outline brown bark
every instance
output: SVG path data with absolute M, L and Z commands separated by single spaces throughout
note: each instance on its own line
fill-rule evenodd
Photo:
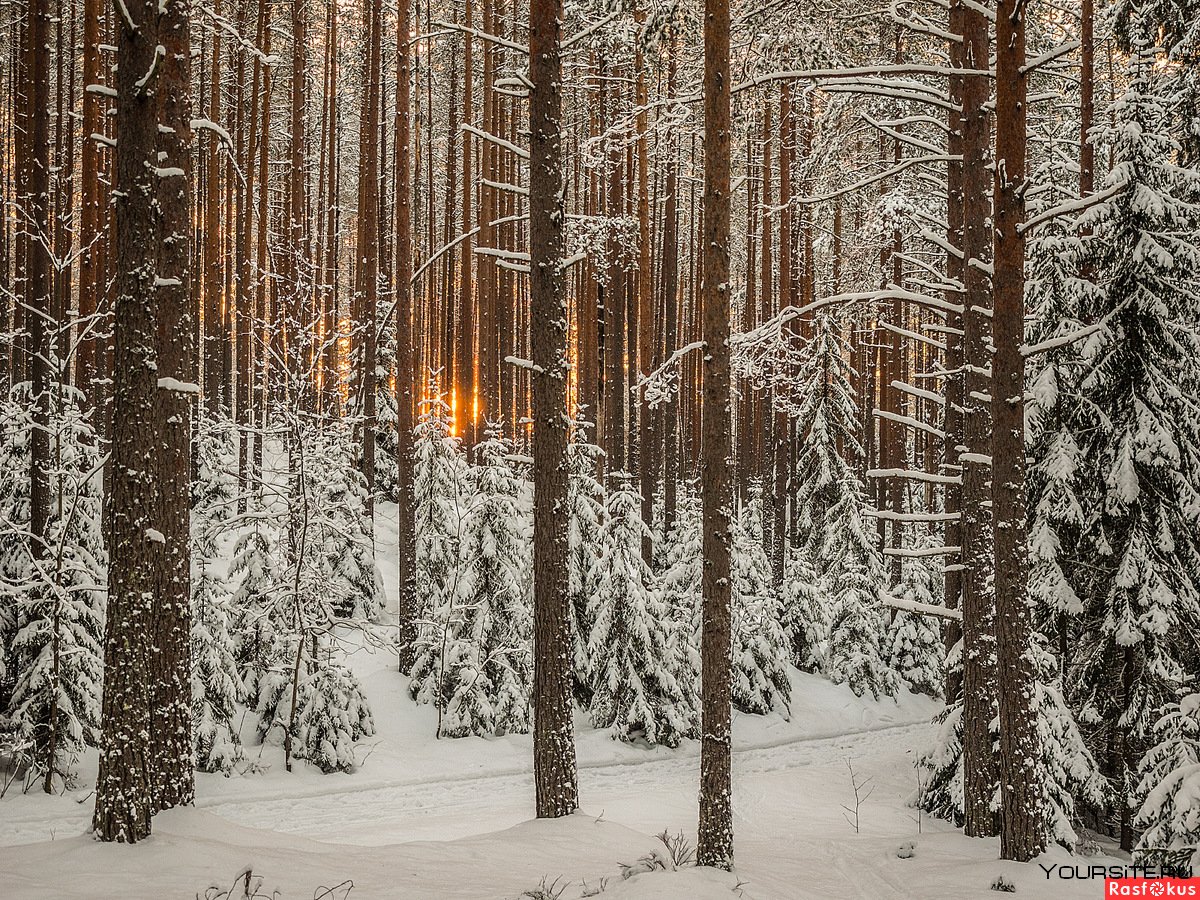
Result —
M 115 214 L 116 247 L 114 405 L 123 412 L 113 418 L 112 471 L 107 527 L 110 553 L 101 746 L 93 828 L 102 841 L 135 842 L 149 836 L 152 798 L 148 776 L 151 760 L 146 738 L 150 731 L 151 652 L 147 635 L 153 633 L 156 572 L 162 568 L 164 545 L 147 535 L 157 519 L 158 469 L 150 449 L 156 445 L 157 372 L 156 365 L 157 295 L 155 277 L 158 244 L 154 208 L 158 192 L 156 175 L 157 107 L 153 82 L 140 83 L 154 60 L 158 41 L 157 0 L 125 0 L 118 12 L 117 104 L 115 166 L 118 191 Z
M 976 72 L 988 69 L 988 27 L 986 19 L 976 8 L 963 6 L 957 13 L 964 37 L 962 93 L 964 304 L 963 324 L 964 382 L 963 407 L 964 451 L 960 456 L 963 481 L 962 498 L 963 728 L 965 831 L 970 836 L 989 836 L 997 833 L 992 804 L 997 784 L 997 770 L 990 724 L 996 716 L 995 607 L 989 585 L 992 562 L 990 542 L 991 522 L 988 458 L 991 447 L 991 424 L 985 398 L 990 393 L 988 341 L 988 320 L 991 298 L 986 268 L 991 250 L 989 172 L 988 81 Z
M 704 143 L 703 313 L 705 352 L 703 375 L 702 519 L 703 524 L 702 629 L 702 735 L 697 863 L 729 870 L 733 864 L 733 842 L 731 764 L 731 626 L 730 559 L 732 488 L 730 477 L 730 363 L 729 356 L 730 306 L 729 265 L 730 239 L 730 14 L 727 0 L 706 0 L 704 27 Z
M 188 5 L 184 0 L 166 0 L 159 23 L 159 42 L 164 49 L 158 90 L 159 150 L 158 207 L 159 211 L 157 357 L 158 392 L 155 427 L 163 451 L 152 455 L 157 464 L 158 495 L 157 526 L 164 539 L 157 579 L 154 631 L 157 648 L 151 702 L 152 748 L 150 774 L 154 810 L 193 803 L 190 631 L 191 627 L 190 590 L 190 450 L 194 372 L 193 313 L 190 285 L 191 173 L 190 31 Z
M 999 0 L 996 10 L 996 172 L 994 194 L 995 225 L 994 232 L 992 408 L 993 428 L 992 496 L 994 528 L 996 636 L 999 683 L 999 778 L 1001 794 L 1001 857 L 1027 863 L 1045 849 L 1040 768 L 1041 747 L 1037 731 L 1031 606 L 1027 594 L 1029 556 L 1025 484 L 1024 363 L 1022 351 L 1025 305 L 1025 240 L 1020 230 L 1024 215 L 1026 140 L 1025 12 L 1022 0 Z
M 561 0 L 531 0 L 529 21 L 530 75 L 530 284 L 534 328 L 533 363 L 537 367 L 533 381 L 534 535 L 534 757 L 537 816 L 541 818 L 569 815 L 579 806 L 572 715 L 569 600 L 567 590 L 567 531 L 562 527 L 567 505 L 567 444 L 569 421 L 566 400 L 568 363 L 563 263 L 565 206 L 563 196 L 561 117 L 562 111 Z
M 413 345 L 412 234 L 410 131 L 410 89 L 411 63 L 409 47 L 410 21 L 409 0 L 399 0 L 397 17 L 396 90 L 394 131 L 395 169 L 395 221 L 396 359 L 397 445 L 399 632 L 399 666 L 402 671 L 410 670 L 413 662 L 417 603 L 415 578 L 416 554 L 415 498 L 413 483 L 413 420 L 415 400 L 415 374 Z

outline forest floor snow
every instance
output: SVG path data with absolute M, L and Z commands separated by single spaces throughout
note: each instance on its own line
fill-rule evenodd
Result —
M 351 900 L 506 900 L 557 882 L 563 900 L 573 900 L 603 886 L 602 897 L 617 900 L 703 900 L 738 897 L 748 900 L 954 900 L 997 897 L 989 886 L 1002 874 L 1024 898 L 1100 898 L 1103 881 L 1049 879 L 1041 867 L 998 862 L 998 840 L 969 840 L 946 823 L 923 817 L 908 805 L 917 788 L 915 758 L 931 742 L 936 702 L 910 694 L 876 703 L 814 676 L 794 672 L 790 715 L 735 716 L 734 813 L 736 872 L 688 868 L 622 877 L 622 867 L 663 849 L 655 834 L 681 832 L 694 843 L 699 744 L 690 741 L 676 750 L 625 745 L 576 717 L 582 812 L 557 821 L 530 821 L 534 798 L 529 735 L 437 740 L 435 710 L 412 703 L 391 654 L 365 646 L 349 656 L 372 707 L 378 733 L 361 744 L 361 767 L 352 774 L 325 775 L 299 761 L 287 774 L 279 746 L 248 746 L 246 772 L 229 777 L 198 774 L 196 807 L 159 814 L 152 838 L 134 847 L 97 844 L 88 834 L 96 765 L 94 752 L 81 762 L 78 790 L 54 797 L 13 786 L 0 802 L 0 898 L 7 900 L 141 900 L 242 898 L 240 874 L 252 870 L 261 898 Z M 395 532 L 384 505 L 378 535 L 385 587 L 395 597 L 395 575 L 387 567 Z M 1053 848 L 1042 863 L 1097 865 Z M 851 766 L 863 797 L 855 829 Z

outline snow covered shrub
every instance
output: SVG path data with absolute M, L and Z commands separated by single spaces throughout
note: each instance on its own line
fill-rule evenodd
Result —
M 31 430 L 29 384 L 15 386 L 0 412 L 5 458 L 0 480 L 0 565 L 10 589 L 7 622 L 0 622 L 8 651 L 6 676 L 11 689 L 4 709 L 0 710 L 0 724 L 32 746 L 33 767 L 49 792 L 55 780 L 71 784 L 73 759 L 86 747 L 96 746 L 99 727 L 107 557 L 101 524 L 102 492 L 99 477 L 101 463 L 96 436 L 82 409 L 83 395 L 69 386 L 56 385 L 49 400 L 49 425 L 56 452 L 47 474 L 52 499 L 43 545 L 31 546 L 29 535 L 29 434 Z
M 416 430 L 414 476 L 416 547 L 416 597 L 419 607 L 414 615 L 417 622 L 416 658 L 410 673 L 410 695 L 420 703 L 440 703 L 441 673 L 443 669 L 441 651 L 449 626 L 456 589 L 460 543 L 464 522 L 460 504 L 467 480 L 467 467 L 457 438 L 450 434 L 450 409 L 440 396 L 426 405 Z
M 605 502 L 605 490 L 596 475 L 604 451 L 587 440 L 587 424 L 580 415 L 576 419 L 568 452 L 569 477 L 568 490 L 568 584 L 572 621 L 572 667 L 574 690 L 577 701 L 586 706 L 591 693 L 588 645 L 595 617 L 599 574 L 599 563 L 602 550 L 602 526 Z
M 1081 803 L 1092 809 L 1103 809 L 1108 803 L 1109 787 L 1083 737 L 1074 716 L 1063 696 L 1058 661 L 1046 647 L 1042 637 L 1036 634 L 1032 651 L 1035 655 L 1035 705 L 1040 754 L 1036 762 L 1036 774 L 1043 780 L 1046 834 L 1046 839 L 1073 850 L 1079 840 L 1076 825 L 1079 818 L 1077 810 Z
M 229 571 L 231 580 L 237 580 L 230 602 L 232 613 L 230 626 L 234 639 L 234 652 L 242 686 L 242 696 L 251 710 L 259 707 L 262 681 L 286 656 L 280 622 L 277 618 L 276 600 L 281 588 L 284 563 L 279 544 L 279 522 L 261 504 L 261 499 L 252 494 L 247 514 L 252 524 L 241 533 L 235 543 Z
M 929 615 L 901 609 L 895 616 L 891 625 L 890 654 L 890 666 L 913 691 L 936 697 L 941 697 L 944 683 L 944 648 L 939 620 Z M 904 559 L 900 583 L 893 588 L 892 595 L 901 602 L 929 606 L 941 605 L 935 596 L 937 573 L 925 558 Z M 932 545 L 932 534 L 927 540 L 919 542 L 919 546 Z
M 355 742 L 375 733 L 374 722 L 358 681 L 348 668 L 319 658 L 312 672 L 301 681 L 297 698 L 297 710 L 293 726 L 294 738 L 293 751 L 296 757 L 307 760 L 327 774 L 336 771 L 348 772 L 356 768 Z
M 230 625 L 228 588 L 212 569 L 207 559 L 199 554 L 193 558 L 197 566 L 192 579 L 191 676 L 193 739 L 196 768 L 202 771 L 229 774 L 243 755 L 234 721 L 237 707 L 243 692 Z
M 669 625 L 668 644 L 668 663 L 675 676 L 677 684 L 694 721 L 699 721 L 701 658 L 700 652 L 702 555 L 701 513 L 699 498 L 694 492 L 682 492 L 679 497 L 675 520 L 665 539 L 661 554 L 664 561 L 664 569 L 660 584 L 661 595 Z
M 666 611 L 652 573 L 642 556 L 642 541 L 648 530 L 641 517 L 641 499 L 623 476 L 616 475 L 617 485 L 609 494 L 604 532 L 605 548 L 601 562 L 596 619 L 588 649 L 592 662 L 592 689 L 591 720 L 596 728 L 608 728 L 615 738 L 631 742 L 638 739 L 673 747 L 693 729 L 693 710 L 688 708 L 670 665 Z
M 456 589 L 444 647 L 440 683 L 441 734 L 451 737 L 528 732 L 531 724 L 532 645 L 531 570 L 529 530 L 519 499 L 521 485 L 509 461 L 512 446 L 492 432 L 477 449 L 478 463 L 471 468 Z
M 789 653 L 787 639 L 782 629 L 779 599 L 772 585 L 770 564 L 763 547 L 760 502 L 756 499 L 746 504 L 733 533 L 731 564 L 731 579 L 733 614 L 733 706 L 746 713 L 764 715 L 787 704 L 790 698 L 790 684 L 787 672 Z
M 1138 772 L 1139 780 L 1134 796 L 1137 807 L 1135 823 L 1143 832 L 1134 853 L 1139 864 L 1188 868 L 1200 873 L 1200 693 L 1191 693 L 1176 704 L 1171 704 L 1157 722 L 1154 731 L 1158 742 L 1143 758 Z
M 789 650 L 791 663 L 802 671 L 821 672 L 824 668 L 829 632 L 829 611 L 826 599 L 818 584 L 816 574 L 802 553 L 795 553 L 786 563 L 784 582 L 781 587 L 781 623 Z

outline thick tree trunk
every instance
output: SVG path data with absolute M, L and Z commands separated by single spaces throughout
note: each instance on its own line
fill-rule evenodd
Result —
M 152 648 L 147 636 L 154 634 L 157 574 L 164 566 L 164 543 L 153 538 L 158 516 L 157 413 L 157 292 L 155 284 L 158 240 L 154 209 L 158 196 L 156 78 L 143 82 L 157 55 L 159 0 L 126 0 L 117 4 L 118 38 L 116 146 L 116 246 L 114 407 L 123 413 L 113 418 L 112 471 L 107 527 L 110 553 L 101 742 L 93 828 L 102 841 L 136 842 L 148 836 L 153 808 L 150 782 L 152 752 L 146 741 L 151 729 Z
M 993 420 L 992 494 L 994 527 L 996 628 L 999 681 L 1001 824 L 1001 858 L 1027 862 L 1045 849 L 1040 766 L 1041 749 L 1037 731 L 1031 606 L 1027 592 L 1028 548 L 1025 483 L 1024 362 L 1022 351 L 1025 304 L 1025 241 L 1020 229 L 1024 216 L 1026 141 L 1025 14 L 1022 0 L 1000 0 L 996 9 L 996 151 L 993 310 L 992 416 Z
M 567 316 L 563 269 L 565 208 L 563 189 L 561 133 L 561 0 L 531 0 L 529 26 L 530 48 L 530 277 L 535 375 L 533 395 L 534 523 L 534 756 L 537 817 L 567 816 L 579 807 L 572 714 L 569 601 L 567 593 L 568 532 L 564 527 L 567 503 L 567 444 L 569 421 L 567 409 Z
M 997 788 L 997 768 L 990 725 L 996 715 L 995 607 L 990 583 L 992 564 L 989 454 L 991 449 L 991 423 L 985 398 L 990 393 L 988 320 L 991 296 L 986 264 L 991 250 L 989 173 L 988 79 L 976 73 L 988 68 L 988 27 L 986 17 L 974 7 L 963 6 L 958 14 L 964 40 L 963 67 L 969 73 L 962 78 L 963 228 L 964 432 L 962 463 L 962 511 L 963 723 L 965 830 L 969 836 L 988 836 L 996 834 L 996 818 L 991 805 Z
M 154 632 L 157 646 L 151 703 L 152 748 L 150 777 L 155 810 L 190 804 L 193 798 L 190 638 L 190 480 L 191 402 L 195 396 L 194 323 L 190 285 L 191 202 L 191 162 L 190 43 L 189 4 L 184 0 L 166 0 L 159 22 L 159 42 L 164 49 L 158 86 L 159 152 L 158 204 L 160 219 L 158 266 L 157 374 L 159 379 L 156 430 L 163 452 L 152 455 L 158 466 L 159 504 L 156 523 L 164 541 L 158 577 Z
M 730 370 L 729 347 L 730 317 L 729 257 L 730 245 L 730 14 L 727 0 L 706 0 L 704 27 L 704 126 L 703 333 L 706 346 L 703 371 L 702 504 L 703 532 L 702 621 L 702 736 L 697 861 L 701 865 L 730 869 L 734 863 L 731 784 L 731 610 L 730 563 L 732 484 L 730 477 Z

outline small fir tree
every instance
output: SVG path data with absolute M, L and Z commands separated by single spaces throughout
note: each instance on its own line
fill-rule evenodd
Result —
M 763 548 L 761 510 L 760 502 L 756 499 L 745 505 L 734 532 L 731 562 L 731 584 L 733 603 L 733 706 L 749 714 L 764 715 L 776 709 L 785 708 L 790 698 L 790 683 L 787 672 L 788 642 L 782 627 L 779 599 L 772 586 L 770 563 Z
M 591 719 L 596 728 L 608 728 L 614 738 L 630 742 L 637 740 L 674 747 L 692 730 L 691 714 L 669 663 L 667 616 L 652 573 L 642 556 L 642 542 L 648 530 L 641 518 L 641 499 L 629 484 L 629 477 L 620 473 L 613 476 L 618 485 L 609 494 L 604 532 L 605 549 L 601 564 L 596 620 L 588 650 L 593 664 Z
M 472 467 L 460 562 L 450 632 L 445 645 L 445 661 L 441 692 L 444 706 L 441 733 L 451 737 L 528 732 L 531 724 L 532 646 L 532 619 L 528 528 L 519 500 L 520 482 L 510 464 L 511 446 L 493 431 L 477 449 L 478 463 Z

